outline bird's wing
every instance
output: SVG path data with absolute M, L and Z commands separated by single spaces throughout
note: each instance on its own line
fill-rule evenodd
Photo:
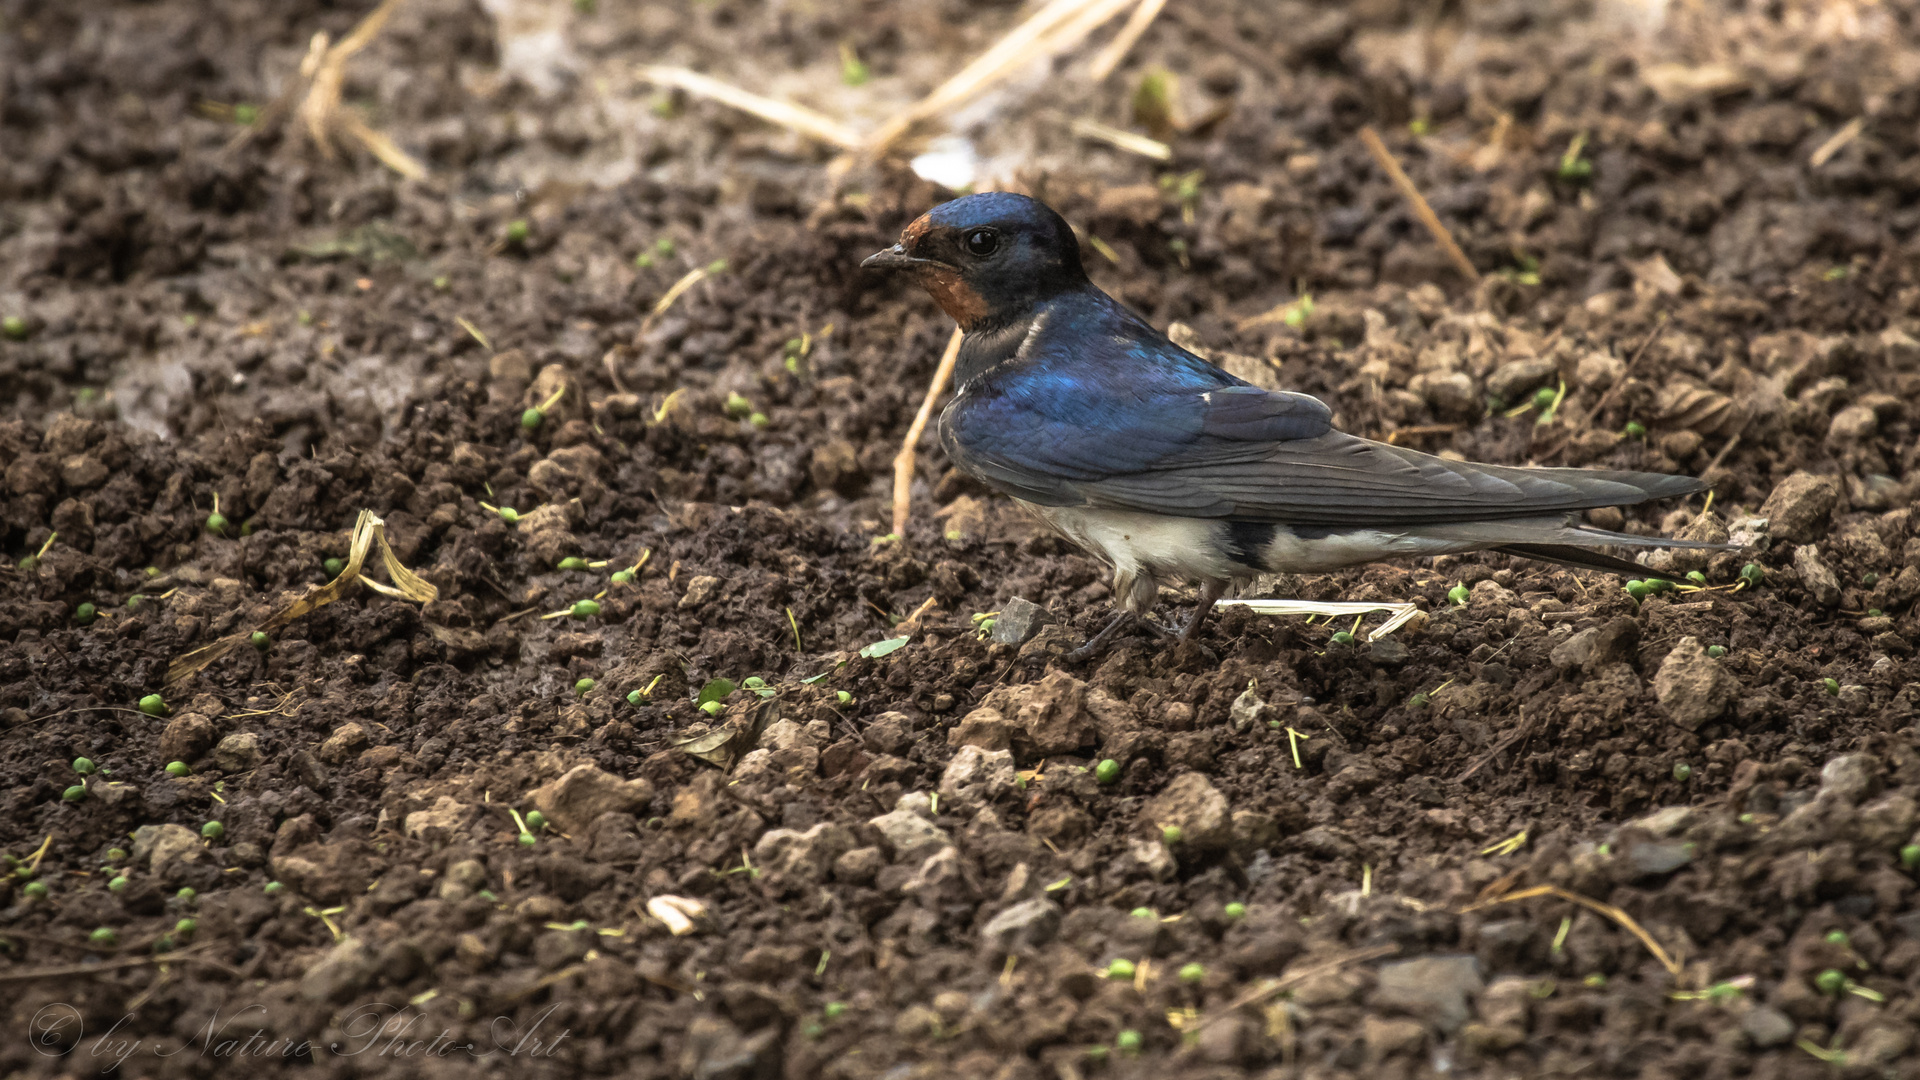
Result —
M 1457 462 L 1336 432 L 1326 405 L 1311 397 L 1244 386 L 1140 395 L 1087 393 L 1062 399 L 1057 385 L 1040 385 L 978 403 L 957 402 L 946 439 L 957 463 L 1009 494 L 1045 505 L 1087 505 L 1179 516 L 1338 526 L 1386 526 L 1530 516 L 1690 494 L 1704 486 L 1692 478 L 1600 470 L 1503 467 Z

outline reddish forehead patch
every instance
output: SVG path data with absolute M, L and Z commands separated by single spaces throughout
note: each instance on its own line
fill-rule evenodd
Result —
M 914 245 L 933 228 L 929 215 L 922 215 L 907 226 L 901 235 L 900 241 L 903 247 L 911 251 Z

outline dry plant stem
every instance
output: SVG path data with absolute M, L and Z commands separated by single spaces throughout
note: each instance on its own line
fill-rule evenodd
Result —
M 680 67 L 650 65 L 639 68 L 639 75 L 656 85 L 681 89 L 693 95 L 715 101 L 750 114 L 813 139 L 846 149 L 855 149 L 865 145 L 865 139 L 858 133 L 825 115 L 802 106 L 773 99 L 741 89 L 717 79 Z
M 1090 66 L 1089 77 L 1096 83 L 1103 81 L 1113 72 L 1165 7 L 1167 0 L 1140 0 L 1119 33 L 1096 57 Z
M 1844 126 L 1810 155 L 1809 166 L 1817 170 L 1835 156 L 1864 131 L 1865 117 L 1856 117 Z
M 973 99 L 1032 60 L 1069 48 L 1087 33 L 1135 0 L 1054 0 L 1002 37 L 998 42 L 919 101 L 889 120 L 867 143 L 867 154 L 880 156 L 914 126 Z
M 911 485 L 916 459 L 916 447 L 930 420 L 935 404 L 950 382 L 965 333 L 956 326 L 945 349 L 921 406 L 894 461 L 893 533 L 904 541 L 906 526 L 910 516 Z
M 1640 924 L 1620 908 L 1552 885 L 1539 885 L 1474 903 L 1459 910 L 1461 914 L 1501 904 L 1544 896 L 1552 896 L 1581 905 L 1612 920 L 1637 938 L 1669 973 L 1677 978 L 1682 972 L 1681 964 L 1663 949 Z
M 1360 136 L 1370 152 L 1417 217 L 1460 272 L 1470 282 L 1478 284 L 1480 276 L 1452 236 L 1393 156 L 1375 130 L 1369 125 L 1360 129 Z
M 1359 949 L 1342 955 L 1321 964 L 1271 980 L 1239 996 L 1222 1008 L 1213 1012 L 1193 1030 L 1201 1030 L 1247 1006 L 1258 1004 L 1318 976 L 1338 971 L 1350 965 L 1394 955 L 1399 952 L 1399 945 L 1386 944 Z

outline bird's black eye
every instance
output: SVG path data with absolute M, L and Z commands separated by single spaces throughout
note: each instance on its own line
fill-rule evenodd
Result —
M 977 257 L 987 257 L 994 253 L 999 245 L 999 237 L 993 230 L 979 229 L 964 234 L 963 242 L 968 252 Z

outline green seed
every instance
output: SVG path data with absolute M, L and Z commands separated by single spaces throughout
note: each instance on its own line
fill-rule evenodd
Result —
M 837 703 L 843 706 L 853 703 L 853 696 L 847 691 L 842 690 L 836 692 Z
M 1130 912 L 1130 917 L 1150 919 L 1157 918 L 1156 914 L 1151 909 L 1144 907 L 1137 907 Z
M 829 1021 L 838 1019 L 848 1011 L 848 1006 L 845 1002 L 833 1001 L 826 1004 L 823 1009 L 823 1016 Z
M 36 569 L 41 562 L 37 556 L 29 555 L 20 559 L 17 565 L 20 570 L 30 572 Z
M 259 107 L 250 103 L 241 103 L 234 106 L 232 116 L 235 123 L 244 126 L 250 126 L 257 121 L 259 114 Z
M 1673 779 L 1677 782 L 1684 783 L 1691 779 L 1692 769 L 1688 763 L 1681 762 L 1674 765 L 1672 771 Z
M 191 887 L 183 887 L 176 892 L 176 898 L 183 902 L 192 902 L 197 896 L 196 890 Z
M 72 763 L 73 771 L 83 776 L 93 774 L 96 770 L 96 765 L 91 759 L 84 757 L 76 757 Z
M 741 685 L 748 689 L 757 689 L 764 688 L 766 684 L 763 678 L 756 676 L 749 676 L 742 680 Z
M 174 929 L 174 934 L 181 937 L 191 937 L 197 929 L 197 921 L 192 918 L 183 918 L 178 920 Z
M 1096 781 L 1102 785 L 1111 785 L 1120 779 L 1122 770 L 1120 764 L 1114 759 L 1103 759 L 1096 765 L 1095 772 Z
M 476 892 L 475 896 L 488 902 L 497 902 L 499 896 L 489 889 L 481 889 Z
M 1108 978 L 1121 981 L 1132 980 L 1136 973 L 1136 965 L 1132 961 L 1121 958 L 1116 958 L 1110 962 L 1107 972 Z
M 1828 995 L 1836 995 L 1843 989 L 1846 983 L 1846 977 L 1842 972 L 1836 969 L 1829 968 L 1822 971 L 1814 978 L 1814 985 L 1822 993 Z
M 1549 408 L 1555 403 L 1557 396 L 1556 391 L 1550 388 L 1543 387 L 1536 391 L 1533 402 L 1535 408 L 1543 410 Z
M 108 850 L 105 857 L 108 862 L 116 862 L 124 860 L 129 856 L 125 849 L 116 847 Z
M 1830 696 L 1838 696 L 1840 689 L 1839 683 L 1833 678 L 1825 678 L 1822 682 L 1826 692 Z
M 546 827 L 547 821 L 543 813 L 537 810 L 527 812 L 524 819 L 529 830 L 538 830 Z
M 108 887 L 111 892 L 118 893 L 123 891 L 128 887 L 129 881 L 128 877 L 124 875 L 117 875 L 108 882 Z
M 213 512 L 207 518 L 205 524 L 207 531 L 218 534 L 224 532 L 229 522 L 223 513 Z
M 346 562 L 338 558 L 329 558 L 323 561 L 323 570 L 330 579 L 338 577 L 346 569 Z
M 26 319 L 18 315 L 6 315 L 0 322 L 0 332 L 9 339 L 18 341 L 27 339 L 30 329 Z
M 76 606 L 74 613 L 74 620 L 81 625 L 87 625 L 95 621 L 97 614 L 97 609 L 94 604 L 84 602 Z
M 138 706 L 141 712 L 155 717 L 164 715 L 169 711 L 164 699 L 158 694 L 150 694 L 141 698 Z
M 94 946 L 109 948 L 116 946 L 118 942 L 117 932 L 109 927 L 100 927 L 91 932 L 89 940 Z
M 515 525 L 519 520 L 520 516 L 517 510 L 510 507 L 503 507 L 498 510 L 498 515 L 502 521 L 509 525 Z
M 1582 980 L 1584 985 L 1589 988 L 1597 989 L 1604 988 L 1608 982 L 1607 976 L 1601 973 L 1593 973 L 1588 975 Z
M 752 404 L 748 399 L 736 392 L 729 392 L 724 405 L 725 411 L 729 416 L 737 419 L 746 417 L 753 412 Z
M 1653 593 L 1662 593 L 1673 591 L 1676 587 L 1674 583 L 1665 579 L 1656 578 L 1647 580 L 1646 584 Z
M 1351 645 L 1354 641 L 1354 637 L 1352 633 L 1347 631 L 1336 631 L 1330 638 L 1332 644 L 1339 645 Z
M 757 429 L 764 429 L 769 425 L 770 421 L 768 416 L 764 413 L 756 411 L 749 415 L 748 420 L 749 424 Z
M 1179 969 L 1178 976 L 1181 981 L 1190 984 L 1197 984 L 1205 978 L 1205 969 L 1203 965 L 1197 962 L 1185 964 Z
M 505 231 L 505 240 L 510 244 L 524 244 L 528 238 L 530 231 L 529 222 L 525 219 L 515 219 L 508 224 Z
M 562 571 L 575 571 L 588 569 L 588 565 L 585 559 L 578 557 L 567 557 L 560 560 L 556 565 L 556 569 Z
M 437 291 L 446 291 L 450 286 L 450 277 L 443 275 L 435 277 L 432 282 L 432 287 Z
M 271 642 L 271 636 L 264 631 L 254 631 L 248 639 L 254 648 L 263 652 L 269 649 Z
M 201 828 L 201 835 L 211 841 L 217 841 L 224 836 L 224 825 L 217 820 L 206 822 Z
M 130 596 L 125 604 L 129 612 L 136 611 L 149 599 L 146 595 L 137 593 Z
M 523 832 L 519 834 L 518 841 L 521 846 L 526 847 L 534 846 L 537 842 L 537 837 L 533 834 L 529 832 Z
M 1839 946 L 1848 946 L 1850 942 L 1849 936 L 1844 930 L 1836 929 L 1828 931 L 1824 938 L 1827 943 Z
M 152 950 L 157 954 L 167 953 L 175 949 L 176 943 L 171 935 L 163 935 L 155 940 L 152 946 Z
M 1184 830 L 1178 825 L 1169 825 L 1162 828 L 1162 839 L 1167 846 L 1176 846 L 1184 842 Z
M 610 577 L 611 582 L 615 584 L 630 584 L 635 580 L 633 572 L 630 570 L 625 569 L 614 572 Z
M 1724 646 L 1718 645 L 1713 645 L 1708 647 L 1707 652 L 1710 658 L 1720 658 L 1726 656 L 1727 650 Z
M 30 899 L 36 900 L 48 898 L 50 892 L 49 887 L 42 881 L 33 881 L 25 885 L 22 890 L 23 894 Z
M 1868 572 L 1861 578 L 1863 587 L 1872 588 L 1877 584 L 1880 576 L 1877 572 Z
M 1246 917 L 1248 909 L 1244 903 L 1236 901 L 1227 903 L 1223 908 L 1223 913 L 1228 919 L 1237 921 Z
M 636 689 L 630 692 L 626 697 L 626 699 L 630 705 L 638 706 L 646 700 L 646 697 L 641 690 Z
M 1625 591 L 1636 601 L 1643 601 L 1652 595 L 1652 590 L 1646 581 L 1636 579 L 1626 582 Z
M 1639 440 L 1644 440 L 1647 435 L 1647 429 L 1643 424 L 1637 421 L 1629 421 L 1622 431 L 1627 438 Z
M 676 251 L 676 244 L 670 237 L 661 237 L 655 241 L 655 251 L 662 257 L 672 257 Z
M 634 264 L 637 269 L 651 269 L 655 264 L 655 259 L 652 253 L 648 252 L 642 252 L 637 254 L 634 260 Z
M 1143 1038 L 1139 1031 L 1131 1029 L 1119 1031 L 1115 1040 L 1115 1046 L 1123 1052 L 1131 1054 L 1139 1052 L 1143 1044 Z
M 1688 581 L 1696 585 L 1703 586 L 1707 586 L 1707 578 L 1701 571 L 1696 570 L 1688 572 L 1685 576 Z
M 699 706 L 700 710 L 710 716 L 716 716 L 723 712 L 725 708 L 725 704 L 720 701 L 709 701 Z
M 187 776 L 191 774 L 191 769 L 187 764 L 181 761 L 171 761 L 165 767 L 165 772 L 171 776 L 178 778 Z
M 72 803 L 76 803 L 85 799 L 88 795 L 88 791 L 84 784 L 67 787 L 63 793 L 63 800 Z
M 577 695 L 584 696 L 593 690 L 596 684 L 593 678 L 583 677 L 574 683 L 574 689 Z
M 1899 849 L 1899 858 L 1903 868 L 1908 870 L 1912 870 L 1920 866 L 1920 844 L 1907 844 Z
M 1447 595 L 1450 603 L 1456 606 L 1463 606 L 1467 604 L 1471 595 L 1470 590 L 1462 584 L 1457 584 L 1449 590 Z
M 263 885 L 263 892 L 267 895 L 271 896 L 279 894 L 285 890 L 285 886 L 280 882 L 276 880 L 271 880 Z
M 1885 614 L 1882 609 L 1872 608 L 1867 611 L 1868 617 L 1881 617 Z
M 533 431 L 540 427 L 544 419 L 544 414 L 538 407 L 530 407 L 523 411 L 520 421 L 521 427 L 527 431 Z
M 600 614 L 602 608 L 595 600 L 585 599 L 576 602 L 570 610 L 571 616 L 576 619 L 586 619 Z
M 1764 582 L 1766 574 L 1764 568 L 1754 563 L 1748 563 L 1743 566 L 1738 577 L 1750 587 L 1757 587 Z

